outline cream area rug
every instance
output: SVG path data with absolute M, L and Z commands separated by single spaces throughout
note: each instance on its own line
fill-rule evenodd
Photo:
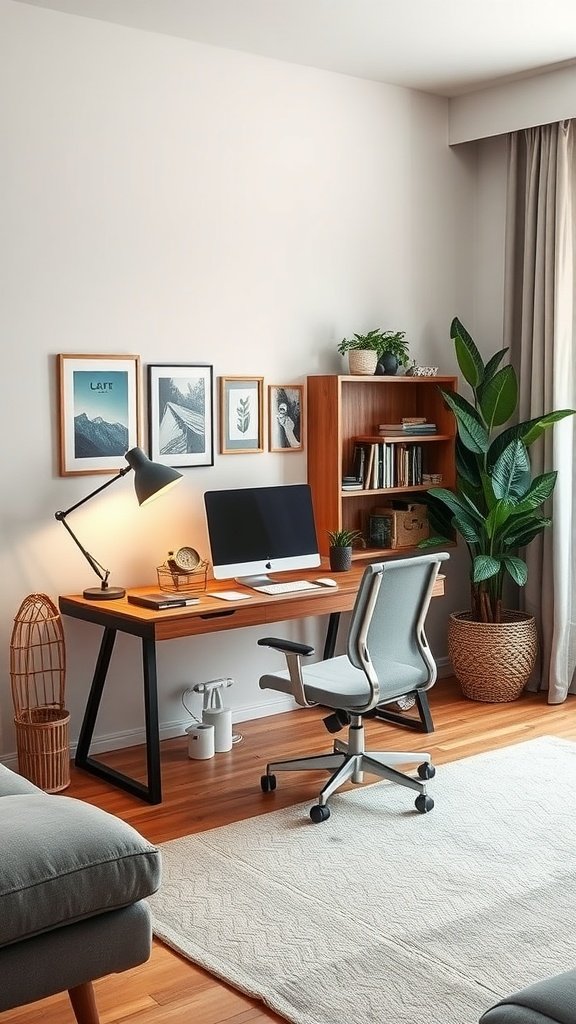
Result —
M 414 811 L 412 792 L 382 781 L 331 798 L 332 818 L 316 826 L 308 818 L 309 802 L 162 845 L 164 874 L 161 891 L 151 900 L 156 936 L 184 955 L 297 1024 L 476 1024 L 482 1012 L 503 996 L 544 977 L 576 966 L 576 743 L 545 737 L 441 766 L 428 786 L 437 806 L 423 816 Z

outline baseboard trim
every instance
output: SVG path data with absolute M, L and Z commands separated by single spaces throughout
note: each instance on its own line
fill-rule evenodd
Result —
M 105 735 L 95 736 L 91 746 L 91 754 L 99 754 L 114 750 L 145 744 L 145 729 L 142 727 Z M 293 710 L 297 706 L 291 698 L 285 697 L 262 704 L 249 705 L 233 709 L 232 716 L 233 724 L 263 718 Z M 160 741 L 184 735 L 184 731 L 191 724 L 191 717 L 160 724 Z M 452 667 L 448 657 L 437 659 L 438 678 L 443 678 L 452 674 Z M 13 770 L 17 770 L 18 760 L 16 751 L 1 756 L 0 763 Z M 70 748 L 71 756 L 75 754 L 77 743 L 73 741 Z

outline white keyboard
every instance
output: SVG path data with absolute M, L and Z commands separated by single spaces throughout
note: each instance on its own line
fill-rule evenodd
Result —
M 270 595 L 279 595 L 292 593 L 301 591 L 316 590 L 324 590 L 321 586 L 313 582 L 304 580 L 299 580 L 295 581 L 289 581 L 269 584 L 253 587 L 254 590 Z

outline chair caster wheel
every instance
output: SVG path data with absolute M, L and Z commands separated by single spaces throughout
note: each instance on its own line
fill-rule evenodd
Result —
M 429 796 L 424 794 L 420 794 L 415 801 L 415 806 L 419 813 L 426 813 L 432 810 L 434 806 L 434 800 Z
M 420 779 L 426 780 L 430 779 L 434 777 L 436 773 L 435 767 L 431 763 L 427 762 L 418 766 L 417 773 Z
M 261 776 L 260 782 L 262 791 L 265 793 L 273 791 L 276 789 L 276 776 L 272 774 L 266 774 Z
M 330 809 L 325 805 L 314 805 L 310 810 L 310 817 L 313 823 L 320 823 L 327 820 L 330 816 Z

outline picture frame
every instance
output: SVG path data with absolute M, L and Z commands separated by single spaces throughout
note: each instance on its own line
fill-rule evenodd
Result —
M 304 447 L 304 385 L 290 385 L 268 385 L 268 416 L 269 450 L 273 452 L 302 452 Z
M 263 452 L 263 390 L 264 377 L 234 376 L 221 376 L 220 381 L 220 454 L 243 454 Z
M 57 359 L 58 371 L 59 425 L 59 467 L 61 476 L 115 473 L 126 466 L 125 452 L 140 444 L 141 399 L 140 394 L 140 358 L 136 355 L 96 354 L 58 354 Z
M 208 364 L 148 364 L 148 428 L 150 457 L 152 461 L 178 468 L 208 466 L 214 466 L 213 367 Z

